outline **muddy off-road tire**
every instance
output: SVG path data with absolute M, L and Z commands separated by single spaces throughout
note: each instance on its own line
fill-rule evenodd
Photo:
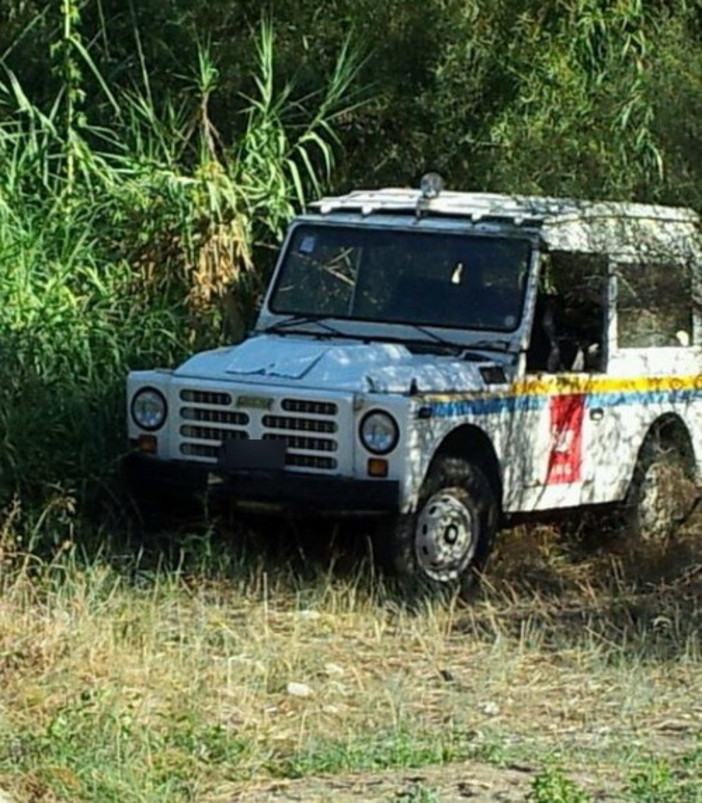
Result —
M 694 467 L 692 457 L 680 442 L 651 434 L 646 439 L 640 450 L 632 481 L 623 506 L 624 524 L 629 533 L 643 543 L 662 544 L 668 541 L 688 518 L 697 504 L 699 495 L 694 479 Z
M 400 516 L 383 524 L 376 534 L 376 552 L 382 564 L 395 576 L 403 592 L 409 596 L 454 595 L 467 596 L 476 584 L 487 559 L 497 531 L 498 507 L 494 492 L 483 470 L 478 466 L 461 458 L 440 454 L 433 462 L 423 485 L 416 513 Z

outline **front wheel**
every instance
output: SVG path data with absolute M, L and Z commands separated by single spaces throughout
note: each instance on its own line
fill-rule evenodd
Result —
M 435 459 L 424 482 L 416 512 L 400 516 L 377 533 L 378 553 L 399 580 L 404 589 L 414 593 L 428 592 L 466 595 L 475 585 L 489 554 L 497 530 L 498 508 L 494 492 L 484 472 L 479 466 L 461 458 L 445 455 Z

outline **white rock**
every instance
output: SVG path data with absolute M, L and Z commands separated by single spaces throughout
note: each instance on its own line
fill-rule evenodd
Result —
M 311 621 L 318 620 L 321 616 L 320 612 L 310 609 L 304 609 L 299 612 L 299 617 L 304 620 Z
M 334 663 L 329 662 L 324 665 L 324 673 L 328 676 L 334 676 L 339 677 L 344 676 L 345 672 L 344 668 Z
M 481 709 L 484 714 L 488 716 L 496 716 L 500 713 L 500 709 L 497 703 L 492 701 L 488 701 L 481 705 Z
M 308 684 L 296 682 L 289 682 L 287 685 L 287 693 L 292 696 L 303 698 L 312 696 L 312 688 Z

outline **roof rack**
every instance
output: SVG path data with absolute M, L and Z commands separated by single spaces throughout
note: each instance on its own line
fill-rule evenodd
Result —
M 486 219 L 508 220 L 517 225 L 534 225 L 555 224 L 575 219 L 612 218 L 635 218 L 697 222 L 700 218 L 693 210 L 675 207 L 612 201 L 589 201 L 566 198 L 446 191 L 433 198 L 426 198 L 419 190 L 392 188 L 376 190 L 363 190 L 336 197 L 326 197 L 312 204 L 310 208 L 325 215 L 337 212 L 359 212 L 363 215 L 390 213 L 408 213 L 465 217 L 475 221 Z

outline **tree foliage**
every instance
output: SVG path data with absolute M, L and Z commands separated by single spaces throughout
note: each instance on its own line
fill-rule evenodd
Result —
M 430 166 L 446 174 L 451 186 L 651 199 L 698 204 L 698 158 L 702 23 L 699 3 L 687 0 L 668 3 L 637 0 L 392 0 L 330 0 L 324 4 L 301 0 L 294 4 L 270 1 L 264 9 L 275 31 L 279 86 L 295 82 L 302 92 L 319 92 L 349 36 L 365 50 L 366 59 L 358 81 L 366 99 L 339 121 L 344 155 L 332 179 L 337 187 L 413 182 Z M 211 95 L 208 111 L 224 142 L 234 144 L 241 133 L 245 98 L 255 91 L 256 32 L 262 8 L 258 0 L 227 0 L 216 4 L 202 0 L 151 0 L 126 4 L 118 0 L 70 0 L 82 18 L 81 38 L 109 87 L 141 88 L 147 71 L 153 97 L 177 96 L 190 92 L 199 50 L 205 44 L 217 68 L 217 91 Z M 71 87 L 67 71 L 46 71 L 52 44 L 60 43 L 65 16 L 56 12 L 61 3 L 7 0 L 0 52 L 34 98 L 54 98 L 58 86 Z M 93 73 L 83 76 L 87 107 L 94 119 L 109 122 L 109 107 Z

